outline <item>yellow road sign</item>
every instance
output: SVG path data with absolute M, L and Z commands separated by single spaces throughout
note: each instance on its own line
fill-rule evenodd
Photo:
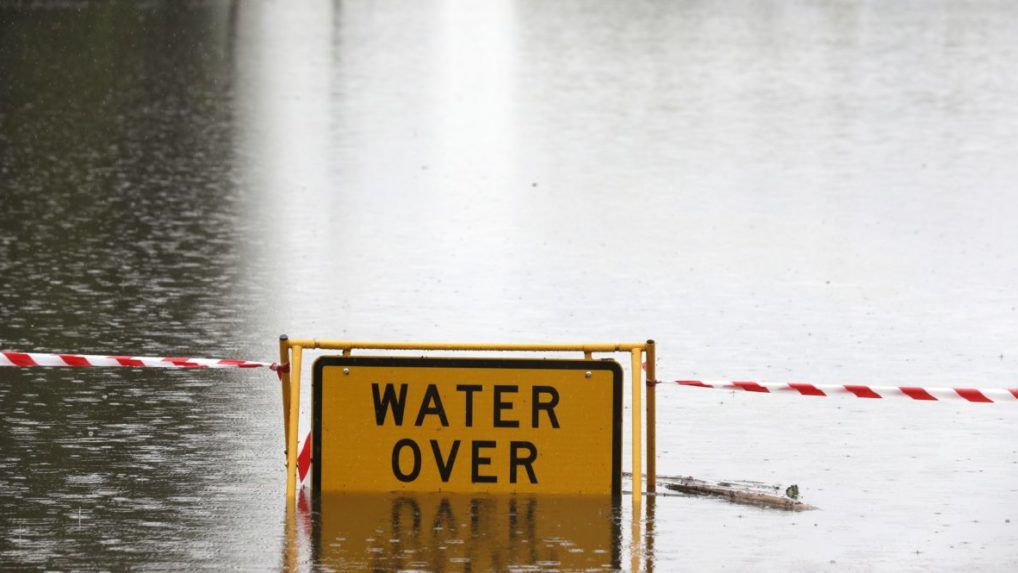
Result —
M 319 492 L 380 492 L 384 491 L 591 494 L 619 495 L 621 466 L 622 368 L 611 360 L 545 360 L 372 357 L 333 357 L 322 357 L 315 361 L 313 383 L 313 488 Z

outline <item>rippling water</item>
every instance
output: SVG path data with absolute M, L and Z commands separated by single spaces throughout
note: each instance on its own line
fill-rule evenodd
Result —
M 186 2 L 0 2 L 0 348 L 17 350 L 274 359 L 277 335 L 390 340 L 599 341 L 657 339 L 661 377 L 1014 388 L 1018 366 L 1018 191 L 1018 75 L 1018 8 L 990 0 L 937 1 L 509 2 Z M 665 386 L 659 387 L 659 473 L 797 485 L 815 512 L 788 514 L 686 496 L 661 496 L 645 507 L 635 556 L 629 508 L 573 508 L 519 499 L 373 498 L 339 503 L 361 509 L 365 524 L 286 512 L 278 385 L 262 371 L 0 370 L 0 564 L 11 569 L 268 569 L 529 567 L 724 570 L 1012 570 L 1018 567 L 1018 411 L 1012 405 L 938 404 L 758 396 Z M 415 515 L 449 535 L 414 527 Z

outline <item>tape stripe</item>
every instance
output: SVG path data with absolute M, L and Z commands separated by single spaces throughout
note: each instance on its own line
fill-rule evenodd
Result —
M 180 368 L 207 368 L 207 366 L 200 363 L 194 362 L 189 358 L 183 357 L 179 358 L 175 357 L 162 358 L 162 360 Z
M 972 388 L 956 388 L 955 391 L 960 397 L 971 402 L 988 403 L 992 401 L 979 390 Z
M 802 395 L 807 396 L 826 396 L 826 394 L 819 388 L 811 384 L 797 383 L 789 383 L 789 387 L 797 391 Z
M 58 356 L 69 366 L 74 367 L 85 367 L 90 366 L 88 360 L 81 356 L 62 354 Z
M 145 365 L 143 361 L 129 357 L 125 356 L 111 356 L 111 358 L 117 362 L 120 366 L 127 367 L 144 367 Z
M 731 384 L 743 390 L 751 392 L 756 392 L 769 393 L 770 390 L 760 385 L 755 382 L 747 381 L 736 381 Z
M 883 397 L 868 387 L 857 385 L 844 385 L 845 389 L 852 393 L 857 397 L 862 398 L 879 399 Z
M 679 380 L 675 382 L 680 385 L 701 387 L 710 388 L 714 387 L 701 381 Z
M 5 352 L 4 354 L 13 366 L 24 367 L 33 367 L 38 365 L 32 357 L 28 354 L 23 353 Z
M 900 387 L 901 392 L 914 400 L 929 401 L 935 401 L 938 399 L 924 389 L 919 387 Z

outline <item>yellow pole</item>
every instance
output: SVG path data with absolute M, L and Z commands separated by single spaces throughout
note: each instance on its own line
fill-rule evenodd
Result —
M 289 408 L 287 444 L 287 497 L 291 500 L 295 500 L 296 490 L 297 450 L 300 390 L 302 346 L 291 346 L 291 356 Z
M 646 532 L 645 539 L 645 556 L 644 560 L 646 573 L 654 573 L 654 552 L 655 528 L 654 524 L 656 516 L 656 496 L 648 496 L 647 505 L 647 517 L 645 527 Z
M 286 504 L 283 549 L 283 571 L 298 571 L 297 567 L 299 556 L 299 548 L 297 540 L 297 512 L 296 505 L 291 498 Z
M 289 371 L 280 371 L 280 376 L 282 395 L 284 439 L 284 455 L 286 455 L 286 448 L 289 442 L 289 409 L 290 375 Z M 279 350 L 280 360 L 279 364 L 282 369 L 289 365 L 288 338 L 285 334 L 280 336 L 279 345 Z
M 640 565 L 642 556 L 641 543 L 640 510 L 635 498 L 632 510 L 631 523 L 630 566 L 630 571 L 637 572 L 641 571 Z
M 641 422 L 641 417 L 642 353 L 641 349 L 635 348 L 631 351 L 632 361 L 632 473 L 632 501 L 635 514 L 641 502 L 642 489 L 641 436 L 642 431 Z
M 656 352 L 654 340 L 648 340 L 646 348 L 646 374 L 648 382 L 647 388 L 646 405 L 647 442 L 646 446 L 647 452 L 647 488 L 649 493 L 654 493 L 656 489 L 656 383 Z

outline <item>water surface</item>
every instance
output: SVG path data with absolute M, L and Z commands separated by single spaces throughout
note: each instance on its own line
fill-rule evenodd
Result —
M 1018 224 L 1018 113 L 1016 7 L 993 1 L 821 2 L 466 2 L 396 2 L 0 2 L 0 348 L 17 350 L 274 359 L 278 335 L 392 340 L 563 341 L 658 340 L 660 377 L 1013 388 L 1018 368 Z M 535 514 L 536 545 L 586 548 L 594 566 L 672 570 L 1013 570 L 1018 564 L 1017 416 L 1013 406 L 794 398 L 659 387 L 659 472 L 792 485 L 820 511 L 790 514 L 683 496 L 662 496 L 645 508 L 636 559 L 628 504 L 579 528 L 556 511 Z M 336 547 L 312 543 L 316 526 L 286 513 L 278 383 L 267 372 L 0 370 L 0 562 L 13 569 L 358 568 L 379 554 L 360 530 Z M 383 567 L 466 568 L 426 543 L 407 561 L 374 561 Z M 518 566 L 571 568 L 573 562 L 489 551 Z M 479 540 L 508 532 L 509 503 L 500 501 Z M 457 516 L 479 515 L 466 500 Z M 391 499 L 374 508 L 393 514 Z

